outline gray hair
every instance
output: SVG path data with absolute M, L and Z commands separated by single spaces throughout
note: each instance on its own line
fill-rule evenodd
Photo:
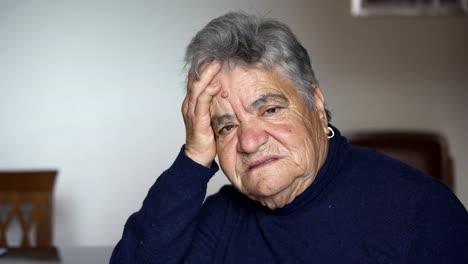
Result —
M 228 64 L 241 64 L 256 67 L 267 70 L 273 70 L 278 69 L 280 73 L 297 87 L 310 109 L 315 109 L 313 85 L 318 83 L 313 70 L 307 50 L 301 45 L 294 34 L 288 26 L 278 21 L 239 12 L 230 12 L 211 21 L 201 30 L 197 33 L 188 46 L 185 57 L 185 61 L 191 75 L 197 81 L 200 77 L 201 67 L 205 62 L 217 61 Z M 326 108 L 327 117 L 330 122 L 331 115 Z

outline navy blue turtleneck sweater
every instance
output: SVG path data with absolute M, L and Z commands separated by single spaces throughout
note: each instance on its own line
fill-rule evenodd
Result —
M 312 185 L 291 203 L 281 209 L 271 210 L 248 198 L 230 186 L 225 186 L 216 194 L 209 197 L 204 201 L 208 182 L 218 169 L 216 163 L 210 168 L 206 168 L 192 161 L 181 151 L 173 165 L 159 177 L 150 190 L 140 210 L 129 218 L 125 226 L 122 238 L 115 248 L 110 263 L 427 263 L 468 263 L 468 212 L 448 188 L 436 180 L 402 163 L 371 150 L 351 147 L 336 129 L 336 135 L 330 142 L 328 156 Z

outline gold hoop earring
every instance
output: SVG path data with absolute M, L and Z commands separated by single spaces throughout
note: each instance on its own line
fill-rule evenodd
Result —
M 335 135 L 335 133 L 333 129 L 329 126 L 327 127 L 330 132 L 327 136 L 328 139 L 330 139 L 334 137 Z

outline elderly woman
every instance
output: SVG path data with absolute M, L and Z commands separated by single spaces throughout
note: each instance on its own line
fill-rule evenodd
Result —
M 371 150 L 352 147 L 334 126 L 330 126 L 330 116 L 306 51 L 286 25 L 276 21 L 240 13 L 229 13 L 213 20 L 194 37 L 187 49 L 186 61 L 189 68 L 187 92 L 182 108 L 186 129 L 186 141 L 173 165 L 159 177 L 146 198 L 141 209 L 128 219 L 122 238 L 113 251 L 111 263 L 409 263 L 465 263 L 468 259 L 468 215 L 466 210 L 449 189 L 434 179 L 404 164 Z M 208 180 L 217 172 L 216 155 L 223 171 L 232 184 L 224 187 L 216 194 L 205 199 Z

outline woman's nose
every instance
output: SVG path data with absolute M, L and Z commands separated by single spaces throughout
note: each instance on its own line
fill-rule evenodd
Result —
M 240 129 L 236 132 L 238 132 L 238 152 L 253 153 L 257 151 L 260 147 L 266 143 L 268 139 L 268 135 L 262 125 L 257 123 L 257 124 L 253 122 L 249 124 L 241 124 Z

